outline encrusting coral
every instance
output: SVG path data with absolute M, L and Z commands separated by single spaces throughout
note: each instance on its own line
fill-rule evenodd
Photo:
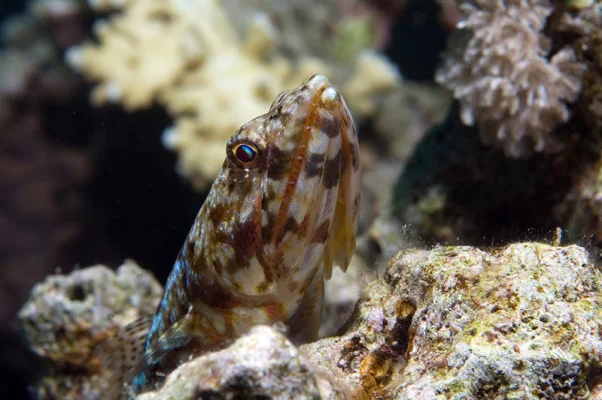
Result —
M 296 86 L 314 73 L 326 73 L 338 84 L 345 97 L 352 100 L 349 105 L 360 115 L 370 114 L 376 107 L 370 104 L 374 97 L 393 88 L 400 80 L 399 72 L 385 59 L 365 49 L 358 49 L 350 63 L 339 66 L 309 55 L 297 57 L 281 54 L 275 50 L 280 36 L 275 26 L 266 14 L 257 12 L 247 16 L 248 24 L 244 39 L 240 39 L 223 4 L 216 0 L 190 0 L 171 2 L 151 0 L 132 0 L 123 4 L 122 12 L 112 15 L 109 21 L 97 21 L 94 28 L 99 44 L 87 43 L 70 49 L 65 56 L 69 64 L 90 79 L 99 82 L 92 92 L 92 102 L 96 105 L 111 103 L 121 104 L 128 112 L 141 109 L 156 103 L 163 105 L 174 119 L 174 126 L 166 130 L 163 137 L 165 146 L 179 153 L 178 171 L 191 179 L 197 190 L 206 189 L 213 180 L 223 161 L 223 146 L 231 133 L 251 118 L 266 112 L 274 98 L 282 91 Z M 371 79 L 354 80 L 352 75 L 366 77 L 366 69 Z
M 546 24 L 555 7 L 551 0 L 466 0 L 461 2 L 460 9 L 464 17 L 450 42 L 448 51 L 436 76 L 437 81 L 453 91 L 461 106 L 461 120 L 468 125 L 477 125 L 483 142 L 503 148 L 506 154 L 515 157 L 525 157 L 535 152 L 552 151 L 559 149 L 559 141 L 550 134 L 560 124 L 566 122 L 571 114 L 566 104 L 576 101 L 582 87 L 582 77 L 585 66 L 577 60 L 573 48 L 566 46 L 557 50 L 552 47 L 552 39 L 546 35 Z

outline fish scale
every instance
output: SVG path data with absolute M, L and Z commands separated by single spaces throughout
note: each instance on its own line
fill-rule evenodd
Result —
M 324 279 L 329 279 L 334 265 L 346 270 L 355 245 L 360 185 L 359 147 L 352 117 L 341 95 L 323 75 L 314 75 L 299 88 L 281 93 L 274 101 L 267 113 L 252 120 L 235 132 L 227 144 L 224 164 L 195 220 L 168 278 L 162 299 L 152 320 L 141 358 L 120 382 L 135 376 L 131 388 L 122 392 L 137 393 L 158 386 L 165 375 L 181 362 L 209 350 L 219 349 L 245 333 L 254 325 L 284 322 L 289 336 L 296 343 L 316 340 L 322 313 Z M 135 344 L 126 337 L 121 342 Z

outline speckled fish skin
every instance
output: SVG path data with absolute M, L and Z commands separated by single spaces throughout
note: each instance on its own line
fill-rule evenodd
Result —
M 288 335 L 296 342 L 310 341 L 317 337 L 322 311 L 323 281 L 330 278 L 333 265 L 346 270 L 355 245 L 360 194 L 360 170 L 358 141 L 351 115 L 342 97 L 323 75 L 315 75 L 298 89 L 280 93 L 267 113 L 252 120 L 236 131 L 227 143 L 227 157 L 188 235 L 166 284 L 165 291 L 148 333 L 141 372 L 134 381 L 133 392 L 138 392 L 157 382 L 156 374 L 169 372 L 178 363 L 194 354 L 221 347 L 245 333 L 254 325 L 284 322 L 288 327 Z M 235 149 L 239 144 L 249 144 L 258 151 L 254 161 L 246 165 L 237 156 Z

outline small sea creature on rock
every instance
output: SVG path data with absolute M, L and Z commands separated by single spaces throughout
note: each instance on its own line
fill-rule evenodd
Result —
M 330 278 L 334 265 L 346 270 L 355 247 L 360 191 L 360 166 L 358 141 L 352 117 L 341 95 L 323 75 L 315 75 L 299 88 L 281 93 L 275 100 L 267 113 L 250 121 L 233 134 L 226 146 L 227 156 L 204 204 L 198 214 L 167 281 L 164 293 L 146 337 L 136 333 L 148 328 L 141 324 L 121 338 L 120 363 L 112 372 L 121 376 L 118 391 L 124 391 L 133 377 L 132 394 L 157 386 L 163 375 L 191 356 L 222 347 L 259 324 L 286 323 L 290 339 L 298 343 L 316 339 L 322 314 L 324 279 Z M 129 355 L 143 352 L 140 357 L 136 363 Z

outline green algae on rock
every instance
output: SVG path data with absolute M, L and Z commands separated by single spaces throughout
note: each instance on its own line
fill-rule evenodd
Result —
M 382 280 L 375 281 L 367 288 L 365 299 L 359 304 L 355 319 L 343 336 L 326 339 L 304 346 L 302 351 L 314 365 L 315 370 L 344 392 L 361 398 L 402 399 L 480 399 L 484 398 L 549 399 L 588 398 L 590 391 L 599 390 L 602 349 L 600 334 L 602 327 L 601 272 L 591 263 L 588 251 L 578 246 L 558 247 L 535 243 L 521 243 L 490 251 L 485 251 L 470 247 L 439 247 L 432 250 L 412 250 L 400 252 L 390 263 Z

